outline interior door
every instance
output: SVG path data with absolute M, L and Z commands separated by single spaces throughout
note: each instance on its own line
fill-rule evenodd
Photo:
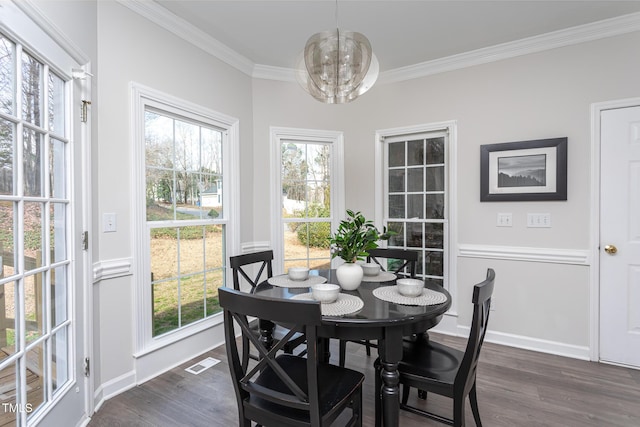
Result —
M 88 385 L 84 374 L 85 344 L 85 291 L 88 254 L 83 250 L 82 237 L 85 226 L 83 165 L 87 165 L 83 143 L 84 123 L 80 120 L 81 100 L 86 82 L 73 79 L 74 70 L 81 66 L 25 13 L 13 3 L 3 3 L 0 18 L 0 342 L 0 425 L 35 426 L 79 425 L 87 416 Z
M 607 110 L 601 112 L 601 172 L 600 245 L 600 360 L 609 362 L 640 367 L 640 106 Z

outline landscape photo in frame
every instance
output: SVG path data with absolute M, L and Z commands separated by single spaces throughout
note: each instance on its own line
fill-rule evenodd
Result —
M 567 152 L 567 137 L 557 138 L 482 145 L 481 150 L 481 201 L 523 201 L 546 200 L 567 200 L 566 184 Z

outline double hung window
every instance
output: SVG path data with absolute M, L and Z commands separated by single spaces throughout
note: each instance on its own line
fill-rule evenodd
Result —
M 281 260 L 285 271 L 292 266 L 303 266 L 315 269 L 331 268 L 331 255 L 328 241 L 337 213 L 342 211 L 342 134 L 334 132 L 274 128 L 271 133 L 275 160 L 274 169 L 281 172 L 274 179 L 274 200 L 280 200 L 279 204 L 274 204 L 274 218 L 277 223 L 276 229 L 280 230 L 280 235 L 274 238 L 277 257 L 277 261 Z
M 141 234 L 138 245 L 144 262 L 143 288 L 140 294 L 144 316 L 141 321 L 145 332 L 144 342 L 183 330 L 220 312 L 217 289 L 225 283 L 225 261 L 229 254 L 228 237 L 230 222 L 231 165 L 230 132 L 232 121 L 207 110 L 145 88 L 136 87 L 138 111 L 141 115 L 139 155 L 143 162 L 144 192 L 138 191 L 141 214 L 139 220 Z

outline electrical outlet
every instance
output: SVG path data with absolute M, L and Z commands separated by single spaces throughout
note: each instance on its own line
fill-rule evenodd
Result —
M 512 227 L 512 213 L 498 213 L 497 216 L 497 226 L 500 227 Z

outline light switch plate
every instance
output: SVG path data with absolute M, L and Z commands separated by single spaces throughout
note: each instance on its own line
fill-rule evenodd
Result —
M 532 228 L 550 228 L 551 224 L 550 213 L 527 213 L 527 227 Z
M 103 232 L 107 233 L 108 232 L 116 232 L 117 228 L 117 217 L 115 213 L 103 213 Z

